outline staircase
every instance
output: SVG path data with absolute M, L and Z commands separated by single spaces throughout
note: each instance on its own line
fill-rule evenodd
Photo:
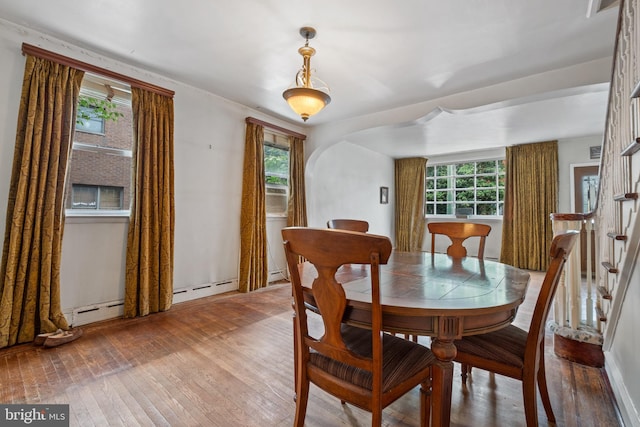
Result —
M 577 247 L 565 269 L 563 284 L 558 289 L 552 325 L 556 337 L 554 350 L 560 356 L 593 366 L 602 366 L 604 362 L 602 350 L 607 348 L 615 333 L 625 295 L 635 269 L 640 239 L 640 218 L 638 214 L 640 181 L 640 17 L 638 12 L 639 0 L 628 0 L 621 3 L 606 124 L 601 157 L 598 195 L 595 210 L 586 214 L 571 214 L 555 213 L 551 215 L 556 233 L 567 229 L 581 230 L 588 236 L 593 235 L 594 246 L 591 238 L 587 238 L 587 256 L 588 264 L 595 257 L 595 265 L 588 265 L 584 283 L 580 273 L 580 248 Z

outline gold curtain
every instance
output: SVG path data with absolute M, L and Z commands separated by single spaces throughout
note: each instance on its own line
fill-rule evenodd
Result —
M 264 129 L 261 125 L 247 122 L 246 127 L 246 136 L 244 158 L 241 210 L 241 224 L 239 274 L 239 291 L 248 292 L 267 286 L 268 274 L 266 234 L 265 182 L 264 159 Z
M 287 226 L 298 226 L 307 227 L 306 203 L 304 171 L 304 140 L 296 137 L 289 137 L 290 151 L 289 194 L 288 209 Z
M 7 208 L 6 225 L 0 276 L 0 347 L 32 341 L 36 334 L 69 328 L 68 324 L 62 312 L 60 300 L 60 267 L 64 221 L 64 184 L 71 148 L 77 102 L 84 72 L 46 60 L 27 55 L 19 111 L 11 180 Z
M 550 213 L 557 212 L 558 196 L 558 154 L 557 141 L 551 141 L 506 147 L 506 177 L 502 240 L 500 261 L 521 268 L 533 270 L 546 270 L 548 266 L 548 256 L 553 233 Z
M 395 217 L 396 251 L 421 251 L 422 247 L 425 223 L 424 213 L 425 181 L 427 159 L 422 158 L 395 159 Z
M 127 242 L 124 316 L 129 317 L 143 316 L 156 312 L 168 310 L 171 306 L 173 295 L 174 231 L 175 215 L 174 192 L 174 111 L 172 98 L 138 88 L 132 86 L 132 106 L 134 126 L 134 148 L 133 161 L 134 167 L 132 183 L 133 192 Z

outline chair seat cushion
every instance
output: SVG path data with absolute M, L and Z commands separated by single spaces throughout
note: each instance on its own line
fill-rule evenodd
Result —
M 511 366 L 522 368 L 524 364 L 525 349 L 528 333 L 520 328 L 511 325 L 507 327 L 494 332 L 483 334 L 463 337 L 461 340 L 456 340 L 455 343 L 459 356 L 462 353 L 479 357 L 485 359 L 496 361 Z
M 427 348 L 419 344 L 384 333 L 383 338 L 383 381 L 382 388 L 384 392 L 432 365 L 435 360 L 433 353 Z M 310 355 L 310 363 L 338 378 L 369 390 L 372 389 L 373 376 L 370 371 L 354 367 L 312 351 Z M 356 354 L 366 357 L 372 357 L 372 339 L 370 330 L 343 325 L 342 330 L 343 338 L 348 348 Z

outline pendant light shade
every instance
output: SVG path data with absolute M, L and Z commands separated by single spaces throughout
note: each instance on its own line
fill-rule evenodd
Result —
M 284 91 L 283 96 L 293 110 L 305 121 L 310 117 L 321 111 L 332 100 L 328 94 L 328 88 L 326 84 L 320 80 L 312 76 L 310 65 L 310 59 L 315 53 L 315 49 L 309 46 L 309 39 L 315 37 L 315 29 L 308 27 L 304 27 L 300 29 L 300 33 L 305 39 L 307 43 L 297 51 L 303 56 L 303 67 L 296 73 L 295 86 Z

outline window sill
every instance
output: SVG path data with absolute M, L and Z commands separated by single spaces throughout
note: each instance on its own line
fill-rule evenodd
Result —
M 130 211 L 89 211 L 67 210 L 65 212 L 65 222 L 70 224 L 75 223 L 127 223 L 129 220 Z
M 266 214 L 267 221 L 268 220 L 273 220 L 282 219 L 286 219 L 287 217 L 287 215 L 283 214 Z
M 470 215 L 464 218 L 457 217 L 456 215 L 426 215 L 425 218 L 427 220 L 458 220 L 462 221 L 469 220 L 476 220 L 483 221 L 481 220 L 494 221 L 502 221 L 504 216 L 492 215 Z

